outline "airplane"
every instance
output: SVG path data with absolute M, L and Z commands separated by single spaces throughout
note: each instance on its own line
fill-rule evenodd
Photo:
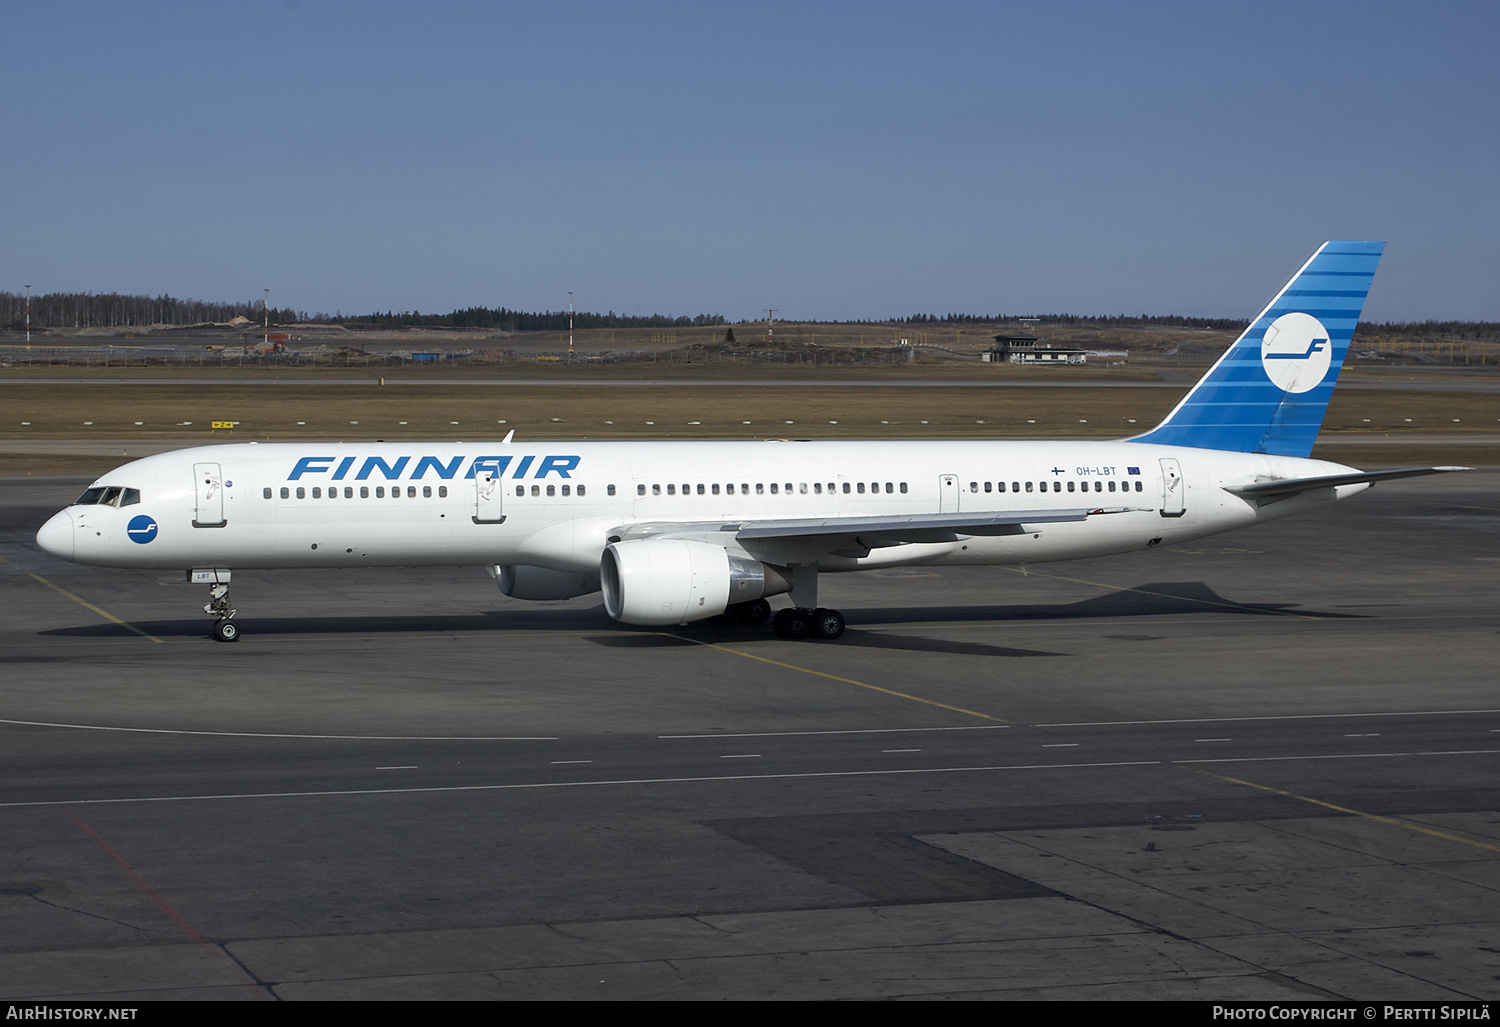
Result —
M 184 571 L 189 582 L 208 585 L 213 638 L 231 643 L 241 636 L 228 590 L 233 570 L 479 564 L 515 599 L 556 600 L 602 592 L 606 613 L 626 625 L 672 626 L 716 617 L 761 625 L 771 618 L 770 597 L 789 597 L 772 624 L 780 638 L 837 639 L 845 631 L 845 616 L 816 602 L 819 574 L 922 564 L 1020 565 L 1153 549 L 1293 514 L 1362 492 L 1380 481 L 1468 468 L 1427 466 L 1369 472 L 1309 457 L 1384 246 L 1381 242 L 1331 241 L 1320 247 L 1164 420 L 1149 432 L 1119 441 L 739 441 L 518 443 L 513 430 L 497 443 L 246 443 L 185 449 L 132 461 L 101 477 L 37 531 L 37 545 L 55 557 L 90 566 Z

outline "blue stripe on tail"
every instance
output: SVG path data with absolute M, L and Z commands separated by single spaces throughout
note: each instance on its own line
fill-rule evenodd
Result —
M 1332 241 L 1324 244 L 1156 430 L 1132 440 L 1199 448 L 1309 457 L 1384 246 L 1382 242 Z

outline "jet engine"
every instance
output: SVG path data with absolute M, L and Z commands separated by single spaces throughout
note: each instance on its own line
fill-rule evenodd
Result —
M 681 624 L 720 615 L 731 605 L 791 591 L 792 570 L 765 564 L 747 556 L 734 554 L 719 545 L 692 540 L 651 538 L 612 543 L 603 552 L 600 575 L 606 610 L 613 619 L 631 624 L 660 626 Z
M 510 597 L 525 600 L 555 600 L 568 599 L 598 591 L 601 587 L 599 577 L 595 575 L 554 570 L 530 565 L 496 566 L 491 569 L 501 592 Z

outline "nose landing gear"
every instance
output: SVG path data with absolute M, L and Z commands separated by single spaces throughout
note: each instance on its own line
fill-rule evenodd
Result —
M 227 583 L 216 583 L 210 587 L 210 602 L 204 605 L 204 612 L 217 619 L 212 629 L 212 634 L 215 639 L 222 642 L 233 642 L 238 640 L 240 632 L 233 619 L 238 611 L 230 604 Z

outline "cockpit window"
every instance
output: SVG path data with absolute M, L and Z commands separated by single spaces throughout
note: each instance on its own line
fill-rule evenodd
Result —
M 139 489 L 114 486 L 107 487 L 91 487 L 78 498 L 73 505 L 107 505 L 121 507 L 140 504 L 141 500 Z

